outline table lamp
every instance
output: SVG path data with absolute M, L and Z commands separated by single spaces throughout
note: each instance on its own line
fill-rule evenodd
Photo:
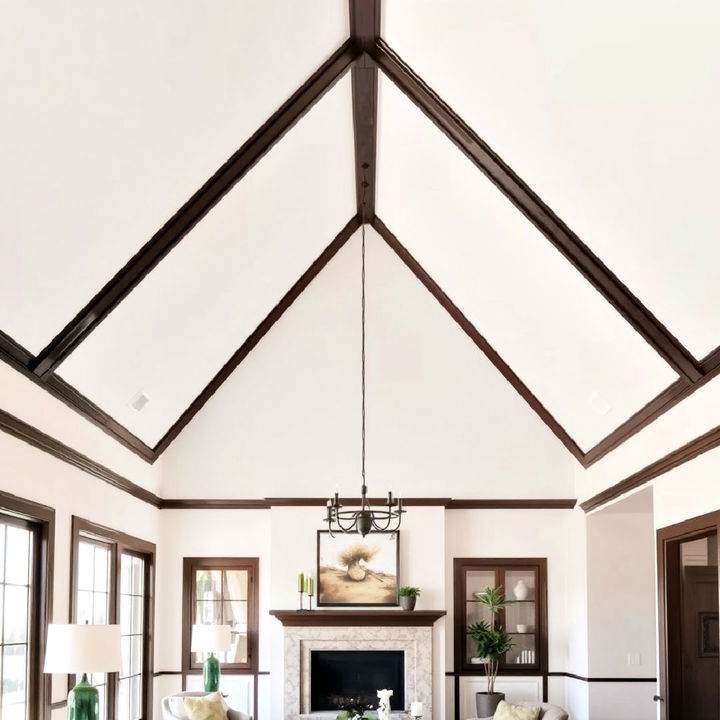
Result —
M 88 673 L 99 672 L 107 673 L 120 671 L 122 666 L 120 625 L 62 624 L 50 624 L 48 628 L 44 672 L 51 674 L 72 674 L 81 675 L 81 679 L 70 692 L 67 700 L 68 720 L 97 720 L 99 701 L 98 690 L 88 681 Z
M 231 629 L 229 625 L 220 624 L 216 625 L 209 625 L 197 624 L 192 626 L 191 652 L 200 653 L 210 653 L 203 666 L 203 674 L 204 688 L 206 692 L 215 692 L 219 690 L 220 668 L 220 662 L 214 653 L 227 652 L 231 649 Z

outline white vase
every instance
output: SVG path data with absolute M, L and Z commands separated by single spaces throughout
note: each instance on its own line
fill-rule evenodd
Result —
M 519 580 L 513 588 L 513 592 L 516 600 L 522 601 L 527 599 L 529 593 L 529 589 L 527 585 L 523 580 Z

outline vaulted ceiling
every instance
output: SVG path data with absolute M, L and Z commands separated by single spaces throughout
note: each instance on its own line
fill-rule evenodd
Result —
M 202 6 L 183 0 L 108 5 L 83 1 L 68 7 L 7 3 L 1 25 L 2 102 L 0 356 L 151 462 L 162 452 L 362 223 L 369 222 L 461 327 L 581 463 L 589 465 L 720 373 L 720 230 L 715 177 L 720 161 L 720 49 L 720 9 L 715 2 L 556 0 L 447 0 L 349 0 L 217 2 Z M 139 413 L 130 403 L 141 391 L 151 400 Z

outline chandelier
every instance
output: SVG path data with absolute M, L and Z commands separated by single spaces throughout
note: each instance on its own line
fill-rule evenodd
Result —
M 365 341 L 366 306 L 365 301 L 365 259 L 366 251 L 365 226 L 364 221 L 361 225 L 361 379 L 361 395 L 362 399 L 361 410 L 361 475 L 362 479 L 360 509 L 344 509 L 336 490 L 333 498 L 327 500 L 327 513 L 325 521 L 332 536 L 334 532 L 357 533 L 364 537 L 371 532 L 393 532 L 399 529 L 404 511 L 402 505 L 402 499 L 394 499 L 392 492 L 388 492 L 386 503 L 371 510 L 367 495 L 365 459 L 366 455 L 366 403 L 365 380 L 366 376 Z M 362 184 L 363 190 L 362 206 L 365 207 L 365 194 L 368 184 L 365 179 Z M 367 171 L 368 165 L 363 164 L 363 169 Z

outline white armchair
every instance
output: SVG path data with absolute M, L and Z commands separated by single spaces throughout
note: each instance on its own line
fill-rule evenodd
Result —
M 161 705 L 162 706 L 163 720 L 188 720 L 182 701 L 182 697 L 203 697 L 209 693 L 201 691 L 185 691 L 163 698 Z M 253 720 L 252 716 L 237 710 L 230 708 L 225 704 L 228 720 Z

